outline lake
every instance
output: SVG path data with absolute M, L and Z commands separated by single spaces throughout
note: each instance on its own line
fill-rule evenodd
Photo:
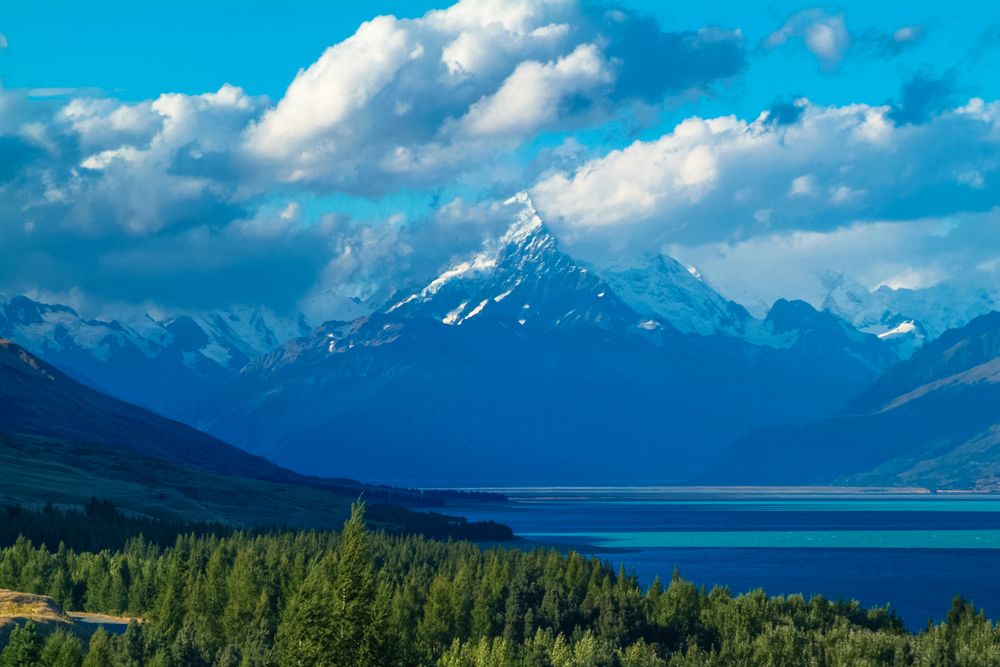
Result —
M 1000 616 L 1000 496 L 973 494 L 909 494 L 800 489 L 793 490 L 699 489 L 656 488 L 490 488 L 508 495 L 510 503 L 449 508 L 473 520 L 494 520 L 510 525 L 521 538 L 596 555 L 632 570 L 647 585 L 657 576 L 668 580 L 675 565 L 684 577 L 705 586 L 726 585 L 735 593 L 763 587 L 769 594 L 821 594 L 827 597 L 856 599 L 868 606 L 890 604 L 912 630 L 920 628 L 930 619 L 941 620 L 956 593 L 973 600 L 994 620 Z

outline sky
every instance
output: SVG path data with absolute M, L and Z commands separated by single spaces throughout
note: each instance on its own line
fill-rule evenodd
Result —
M 983 2 L 701 3 L 559 0 L 370 1 L 366 3 L 151 0 L 6 0 L 0 8 L 0 294 L 26 293 L 98 314 L 138 305 L 174 312 L 253 304 L 325 320 L 424 280 L 507 225 L 498 202 L 524 189 L 567 251 L 596 266 L 632 265 L 659 251 L 691 265 L 722 292 L 759 312 L 780 296 L 820 302 L 833 274 L 868 287 L 923 288 L 946 282 L 996 286 L 1000 277 L 1000 153 L 1000 14 Z

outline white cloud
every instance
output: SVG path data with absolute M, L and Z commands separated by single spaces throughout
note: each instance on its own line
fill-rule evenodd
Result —
M 237 87 L 224 85 L 217 92 L 200 95 L 163 94 L 155 100 L 132 103 L 100 98 L 75 98 L 59 107 L 50 102 L 34 103 L 30 121 L 17 125 L 19 135 L 44 150 L 25 166 L 18 190 L 7 193 L 7 203 L 33 218 L 35 232 L 78 229 L 91 236 L 121 233 L 140 236 L 179 224 L 199 224 L 199 216 L 234 201 L 241 184 L 230 156 L 250 118 L 256 114 L 260 104 Z
M 563 96 L 593 89 L 593 78 L 610 79 L 611 73 L 598 50 L 573 38 L 564 20 L 580 15 L 576 2 L 463 2 L 414 20 L 383 16 L 366 22 L 348 39 L 329 48 L 318 61 L 299 73 L 280 101 L 246 132 L 246 147 L 252 158 L 265 161 L 279 180 L 316 184 L 320 187 L 364 191 L 392 188 L 399 180 L 433 182 L 444 169 L 466 166 L 498 151 L 497 143 L 482 140 L 501 137 L 505 145 L 525 139 L 545 123 L 559 120 L 558 105 Z M 506 114 L 500 114 L 500 104 L 517 106 Z
M 423 54 L 413 32 L 402 22 L 390 16 L 382 16 L 366 22 L 347 40 L 329 48 L 316 63 L 298 74 L 277 106 L 266 113 L 260 122 L 249 131 L 249 148 L 265 156 L 282 158 L 317 152 L 323 148 L 315 146 L 316 141 L 335 143 L 332 131 L 368 105 L 373 97 L 386 87 L 404 63 L 420 58 Z
M 858 105 L 823 107 L 806 103 L 798 120 L 789 124 L 774 124 L 765 113 L 750 123 L 733 117 L 687 119 L 658 140 L 639 141 L 573 168 L 545 175 L 531 190 L 537 206 L 549 220 L 571 239 L 604 247 L 610 234 L 620 243 L 630 235 L 640 245 L 656 239 L 678 242 L 704 242 L 753 236 L 762 230 L 757 212 L 770 209 L 766 229 L 831 229 L 862 219 L 895 218 L 906 219 L 934 213 L 981 209 L 992 204 L 1000 192 L 996 154 L 1000 144 L 1000 106 L 975 104 L 941 114 L 924 125 L 896 125 L 887 118 L 889 108 Z M 816 194 L 823 194 L 829 206 L 816 205 Z
M 815 187 L 812 176 L 808 175 L 803 175 L 794 178 L 792 181 L 787 194 L 792 197 L 811 195 Z
M 299 73 L 282 98 L 245 132 L 246 159 L 263 163 L 265 179 L 296 183 L 313 189 L 346 191 L 362 195 L 381 194 L 402 187 L 422 187 L 476 171 L 500 169 L 518 146 L 544 132 L 604 122 L 641 97 L 645 103 L 662 102 L 666 93 L 705 87 L 740 70 L 743 63 L 743 39 L 737 32 L 718 30 L 666 34 L 633 13 L 611 18 L 601 9 L 576 0 L 463 0 L 452 6 L 412 20 L 383 16 L 364 23 L 353 36 L 327 49 L 320 59 Z M 649 41 L 658 59 L 655 76 L 631 57 L 638 57 Z
M 809 9 L 797 13 L 791 16 L 782 27 L 769 35 L 765 41 L 765 47 L 772 49 L 783 45 L 794 39 L 801 39 L 809 51 L 817 57 L 825 68 L 832 68 L 839 64 L 850 44 L 850 36 L 846 27 L 843 15 L 829 15 L 819 9 Z
M 855 202 L 865 195 L 865 190 L 861 189 L 855 189 L 845 185 L 840 185 L 831 187 L 830 198 L 831 203 L 838 205 L 847 205 Z
M 102 98 L 78 98 L 70 101 L 56 116 L 57 120 L 70 126 L 83 146 L 112 146 L 117 147 L 127 143 L 142 143 L 148 141 L 162 125 L 163 117 L 153 109 L 151 101 L 134 104 L 125 104 L 112 99 Z
M 924 32 L 924 27 L 917 25 L 907 25 L 899 28 L 893 33 L 892 38 L 895 43 L 902 44 L 913 42 L 921 38 Z
M 578 47 L 570 54 L 550 63 L 522 62 L 493 95 L 483 98 L 474 104 L 458 123 L 462 132 L 472 137 L 507 136 L 526 137 L 559 118 L 561 101 L 572 95 L 586 93 L 599 86 L 610 84 L 613 79 L 611 69 L 595 45 L 587 44 Z
M 677 126 L 674 131 L 655 142 L 636 142 L 624 149 L 613 151 L 605 157 L 587 163 L 571 175 L 561 173 L 553 174 L 535 186 L 533 193 L 536 202 L 549 215 L 565 221 L 572 226 L 595 227 L 620 224 L 628 220 L 641 221 L 658 215 L 663 211 L 695 204 L 716 187 L 718 179 L 719 137 L 740 134 L 747 126 L 731 116 L 706 121 L 698 118 L 688 119 Z M 729 145 L 739 149 L 737 141 Z
M 7 37 L 2 33 L 0 33 L 0 50 L 2 50 L 8 48 L 9 43 Z

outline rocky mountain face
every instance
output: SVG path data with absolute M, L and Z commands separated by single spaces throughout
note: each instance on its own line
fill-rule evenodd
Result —
M 761 320 L 719 294 L 694 271 L 668 257 L 654 256 L 637 266 L 600 271 L 564 253 L 524 194 L 507 201 L 510 228 L 469 255 L 456 258 L 436 275 L 394 296 L 371 314 L 310 329 L 302 319 L 282 320 L 265 311 L 239 309 L 166 318 L 140 314 L 107 321 L 83 318 L 73 309 L 18 297 L 0 305 L 0 333 L 92 387 L 198 426 L 251 452 L 305 473 L 420 484 L 547 482 L 679 482 L 696 477 L 721 461 L 728 444 L 758 429 L 807 424 L 831 416 L 899 361 L 903 341 L 930 338 L 922 323 L 888 319 L 866 334 L 836 314 L 843 311 L 862 323 L 870 321 L 845 307 L 846 282 L 821 312 L 802 301 L 779 300 Z

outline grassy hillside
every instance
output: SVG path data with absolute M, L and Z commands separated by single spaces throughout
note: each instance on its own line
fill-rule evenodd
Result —
M 390 529 L 431 535 L 489 539 L 509 539 L 511 531 L 494 525 L 471 526 L 458 519 L 377 504 L 389 502 L 430 506 L 443 504 L 446 499 L 408 490 L 369 486 L 348 480 L 326 480 L 299 475 L 243 451 L 195 429 L 105 395 L 79 383 L 9 341 L 0 339 L 0 471 L 0 501 L 29 505 L 55 504 L 80 506 L 97 496 L 128 512 L 144 516 L 190 522 L 215 522 L 243 526 L 282 526 L 306 528 L 332 528 L 344 522 L 351 501 L 361 496 L 373 503 L 372 522 Z
M 150 517 L 187 521 L 234 523 L 245 525 L 281 524 L 302 527 L 335 527 L 344 521 L 351 497 L 299 485 L 225 475 L 202 471 L 99 443 L 83 443 L 45 437 L 0 434 L 0 466 L 5 473 L 0 481 L 0 497 L 6 502 L 33 505 L 50 503 L 81 506 L 94 496 L 109 500 L 121 509 Z
M 223 475 L 190 468 L 109 446 L 33 436 L 0 434 L 0 502 L 38 508 L 48 503 L 81 507 L 97 496 L 126 513 L 172 521 L 216 523 L 246 527 L 281 526 L 295 528 L 322 529 L 340 526 L 348 515 L 351 502 L 366 493 L 341 493 L 306 485 Z M 513 538 L 509 528 L 491 523 L 468 523 L 464 519 L 430 512 L 420 512 L 397 506 L 373 504 L 369 516 L 369 524 L 394 532 L 494 541 Z

